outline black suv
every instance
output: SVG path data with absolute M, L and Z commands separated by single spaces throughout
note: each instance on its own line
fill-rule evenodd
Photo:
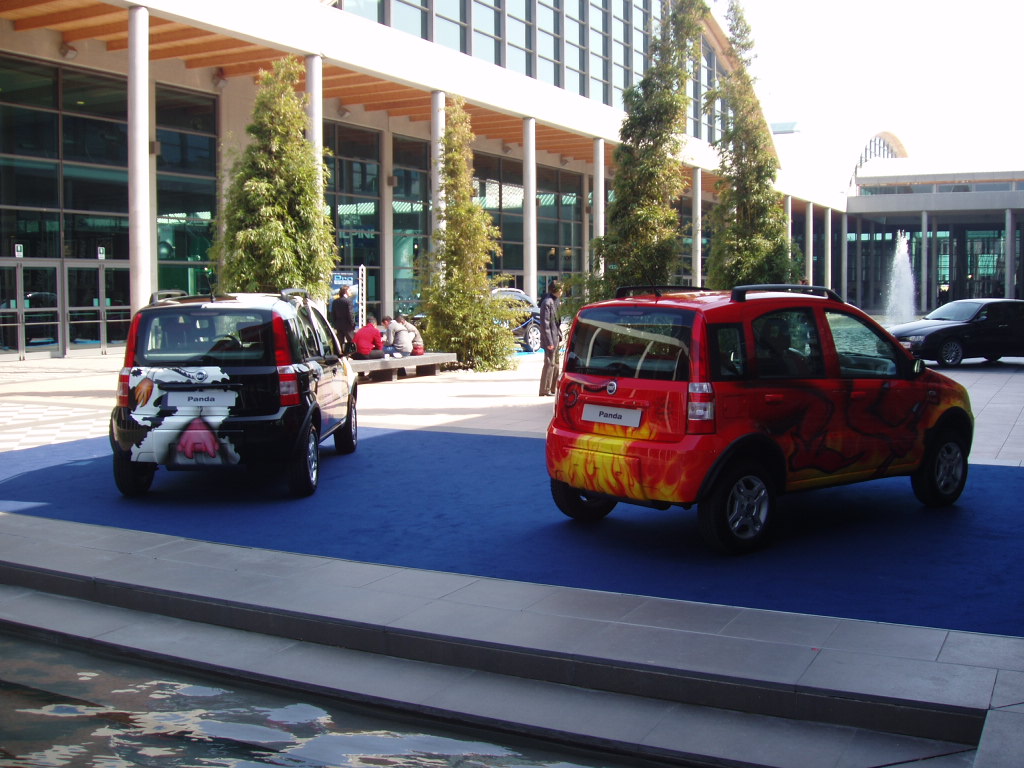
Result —
M 329 324 L 304 291 L 290 289 L 278 294 L 241 294 L 190 296 L 180 291 L 160 291 L 132 320 L 110 425 L 114 478 L 118 488 L 127 497 L 148 492 L 158 465 L 173 470 L 244 465 L 283 468 L 293 495 L 310 496 L 319 485 L 319 442 L 333 434 L 336 451 L 351 454 L 357 446 L 356 375 Z

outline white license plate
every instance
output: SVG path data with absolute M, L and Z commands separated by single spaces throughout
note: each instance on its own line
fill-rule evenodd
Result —
M 196 391 L 182 392 L 172 391 L 167 394 L 167 404 L 171 407 L 230 407 L 235 405 L 236 399 L 236 392 L 228 390 L 200 390 Z
M 594 422 L 633 427 L 638 427 L 641 421 L 642 411 L 637 409 L 630 409 L 588 404 L 583 408 L 583 420 Z

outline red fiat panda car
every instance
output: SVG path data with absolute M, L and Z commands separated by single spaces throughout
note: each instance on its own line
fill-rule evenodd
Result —
M 954 504 L 965 486 L 974 419 L 965 388 L 922 365 L 876 322 L 825 287 L 754 284 L 723 292 L 673 287 L 620 289 L 616 298 L 583 307 L 572 323 L 552 421 L 547 432 L 546 457 L 553 499 L 564 514 L 589 522 L 605 517 L 619 501 L 661 508 L 697 505 L 700 531 L 713 548 L 740 553 L 762 545 L 771 529 L 777 495 L 897 475 L 909 475 L 916 498 L 929 507 Z

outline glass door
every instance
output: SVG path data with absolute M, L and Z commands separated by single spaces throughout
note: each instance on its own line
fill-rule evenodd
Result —
M 113 348 L 123 347 L 126 342 L 131 318 L 130 295 L 130 271 L 128 267 L 116 267 L 111 264 L 104 264 L 102 290 L 105 319 L 104 329 L 105 333 L 105 350 L 109 351 Z
M 68 329 L 68 354 L 107 352 L 109 348 L 123 345 L 126 339 L 130 318 L 130 280 L 128 268 L 99 263 L 95 264 L 66 266 Z
M 66 267 L 68 334 L 68 354 L 84 351 L 99 351 L 102 347 L 102 318 L 100 270 L 99 266 L 76 266 Z
M 30 265 L 20 265 L 16 268 L 20 273 L 20 290 L 19 313 L 22 319 L 24 332 L 24 356 L 59 356 L 61 352 L 61 327 L 59 305 L 58 271 L 56 265 L 51 266 L 34 263 Z
M 0 358 L 13 357 L 20 355 L 22 346 L 20 329 L 21 325 L 19 314 L 19 297 L 21 293 L 18 289 L 18 267 L 13 266 L 0 266 Z

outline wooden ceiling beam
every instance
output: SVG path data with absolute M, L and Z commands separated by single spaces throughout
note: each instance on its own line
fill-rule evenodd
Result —
M 333 95 L 346 96 L 354 100 L 358 100 L 366 97 L 371 98 L 378 95 L 408 94 L 413 95 L 428 95 L 402 85 L 380 82 L 376 84 L 355 87 L 349 86 L 329 86 L 325 83 L 324 90 L 330 89 Z
M 271 48 L 257 47 L 253 49 L 226 54 L 211 54 L 185 59 L 186 67 L 191 69 L 209 67 L 226 67 L 230 65 L 238 65 L 253 62 L 265 62 L 281 58 L 284 54 Z
M 49 0 L 3 0 L 2 5 L 2 10 L 5 12 L 11 12 L 42 5 Z
M 128 32 L 128 21 L 126 19 L 117 21 L 85 26 L 80 26 L 63 31 L 63 41 L 70 42 L 91 39 L 101 40 L 109 43 L 111 39 L 123 37 L 127 40 Z M 170 20 L 159 18 L 150 18 L 150 29 L 176 23 Z
M 32 16 L 28 16 L 18 19 L 14 23 L 14 30 L 19 31 L 26 31 L 38 29 L 48 29 L 59 30 L 83 21 L 94 23 L 99 19 L 106 19 L 113 21 L 123 18 L 127 11 L 104 4 L 93 4 Z M 9 10 L 5 6 L 1 10 Z
M 150 49 L 164 45 L 185 42 L 193 42 L 200 40 L 220 39 L 222 36 L 213 33 L 201 31 L 191 27 L 183 27 L 175 30 L 170 30 L 156 34 L 151 34 L 149 40 Z M 108 42 L 107 49 L 111 51 L 118 50 L 128 50 L 128 38 L 124 38 Z

